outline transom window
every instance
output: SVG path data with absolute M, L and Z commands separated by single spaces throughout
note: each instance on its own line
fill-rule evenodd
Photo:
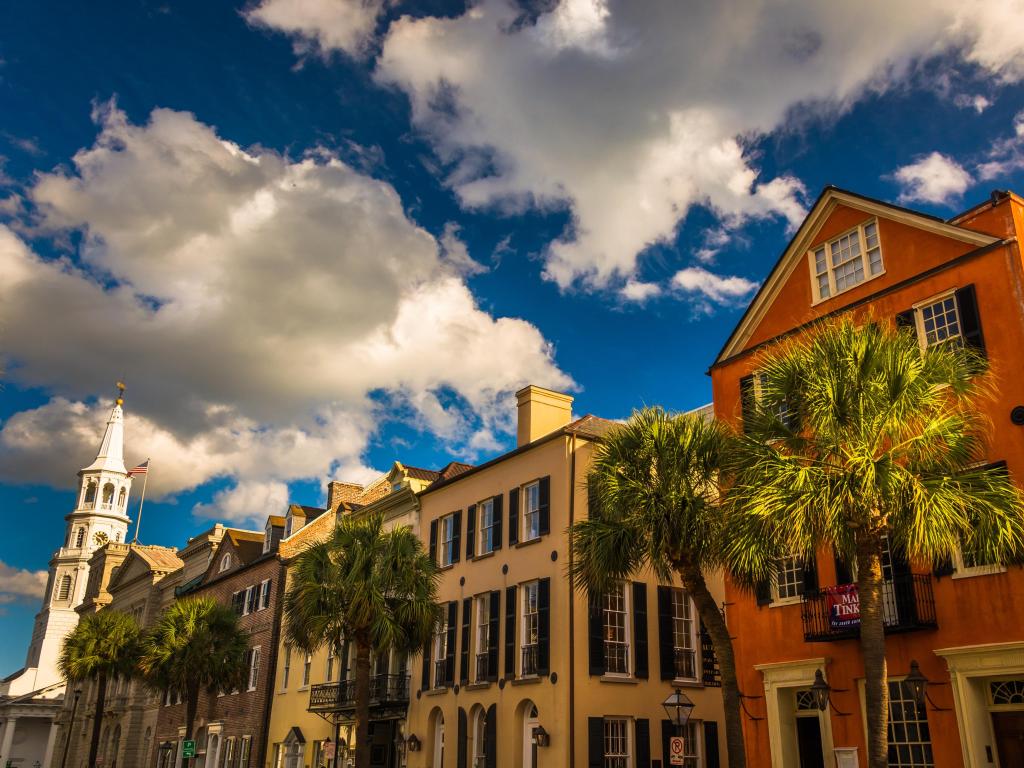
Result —
M 801 689 L 796 692 L 796 710 L 800 712 L 805 711 L 817 711 L 818 709 L 816 697 L 813 691 L 809 689 Z
M 624 675 L 629 674 L 629 654 L 627 602 L 625 584 L 620 584 L 605 593 L 603 607 L 605 636 L 604 640 L 606 673 Z
M 604 756 L 603 768 L 630 768 L 630 754 L 629 721 L 624 718 L 605 718 L 603 725 Z
M 1013 679 L 1007 680 L 994 681 L 990 683 L 990 694 L 993 705 L 1011 705 L 1024 704 L 1024 679 Z
M 494 498 L 478 503 L 479 526 L 478 524 L 479 531 L 478 536 L 479 538 L 477 550 L 479 554 L 485 554 L 494 551 L 494 531 L 496 523 L 494 505 Z
M 919 338 L 924 340 L 924 346 L 928 347 L 949 341 L 955 344 L 962 343 L 961 323 L 955 294 L 951 293 L 933 302 L 919 307 L 916 314 L 919 323 L 918 334 Z
M 521 676 L 537 675 L 538 666 L 537 652 L 539 640 L 538 581 L 534 581 L 523 584 L 522 589 L 522 632 L 521 641 L 522 653 Z
M 882 272 L 883 268 L 877 221 L 872 220 L 820 246 L 810 253 L 811 265 L 817 299 L 823 300 L 849 289 Z
M 789 556 L 778 559 L 775 578 L 773 584 L 776 594 L 776 599 L 787 599 L 799 597 L 803 591 L 803 562 L 798 556 Z
M 889 688 L 888 764 L 893 768 L 935 768 L 926 711 L 914 702 L 910 686 L 904 681 L 889 681 Z
M 675 678 L 691 680 L 697 678 L 697 630 L 694 607 L 691 599 L 684 590 L 676 588 L 671 592 L 673 624 L 673 639 L 675 670 Z
M 487 679 L 489 672 L 488 665 L 489 649 L 491 640 L 490 635 L 490 597 L 487 593 L 475 597 L 476 635 L 476 651 L 475 680 L 479 682 Z
M 522 533 L 521 540 L 528 541 L 540 537 L 540 486 L 538 481 L 524 487 L 523 498 Z
M 440 564 L 442 567 L 450 565 L 454 562 L 454 543 L 456 531 L 454 514 L 449 514 L 442 518 L 439 525 L 440 529 Z

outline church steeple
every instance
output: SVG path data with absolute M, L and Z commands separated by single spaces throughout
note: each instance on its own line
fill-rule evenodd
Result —
M 118 394 L 107 422 L 105 431 L 95 460 L 81 472 L 87 472 L 102 470 L 123 474 L 127 472 L 123 457 L 124 439 L 123 411 L 122 407 L 123 403 L 124 383 L 117 381 Z

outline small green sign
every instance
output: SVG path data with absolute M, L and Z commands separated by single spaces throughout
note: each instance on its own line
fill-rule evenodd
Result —
M 183 740 L 182 745 L 182 758 L 194 758 L 196 754 L 196 744 L 195 740 Z

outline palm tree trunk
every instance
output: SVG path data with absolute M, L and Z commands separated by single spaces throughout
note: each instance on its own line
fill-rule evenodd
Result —
M 718 659 L 721 677 L 729 768 L 745 768 L 746 764 L 739 691 L 732 641 L 725 620 L 715 599 L 711 593 L 699 568 L 687 565 L 676 566 L 684 587 L 694 601 L 698 613 L 710 637 Z
M 87 764 L 88 768 L 93 768 L 96 764 L 98 753 L 102 723 L 105 706 L 105 697 L 107 685 L 107 676 L 105 671 L 101 671 L 97 678 L 97 694 L 94 715 L 94 723 L 90 746 L 89 756 Z
M 198 687 L 189 686 L 186 693 L 186 717 L 185 740 L 193 740 L 194 736 L 193 732 L 194 728 L 194 724 L 197 712 L 199 691 Z M 193 758 L 185 758 L 182 750 L 181 764 L 182 768 L 185 768 Z
M 371 751 L 369 740 L 370 680 L 370 649 L 366 642 L 356 639 L 355 685 L 355 703 L 356 737 L 355 768 L 369 768 Z
M 860 610 L 860 645 L 864 663 L 867 728 L 867 764 L 869 768 L 885 768 L 888 764 L 888 709 L 889 701 L 885 652 L 883 585 L 881 562 L 881 542 L 877 536 L 859 536 L 857 542 L 857 581 Z

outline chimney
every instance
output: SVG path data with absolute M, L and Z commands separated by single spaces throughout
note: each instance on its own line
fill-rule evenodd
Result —
M 568 395 L 532 385 L 529 385 L 516 393 L 518 412 L 517 447 L 531 442 L 569 424 L 571 419 L 571 409 L 573 398 Z
M 332 481 L 328 483 L 327 492 L 327 508 L 328 512 L 336 512 L 342 503 L 355 501 L 362 494 L 362 486 L 358 484 L 338 481 Z

